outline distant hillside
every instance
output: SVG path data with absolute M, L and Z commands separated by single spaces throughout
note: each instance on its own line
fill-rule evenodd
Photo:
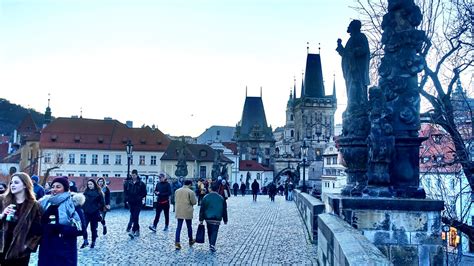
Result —
M 32 109 L 27 109 L 19 105 L 11 103 L 7 99 L 0 98 L 0 135 L 2 134 L 7 135 L 11 135 L 14 129 L 18 128 L 17 127 L 28 113 L 31 112 L 33 119 L 38 127 L 42 126 L 44 119 L 44 114 L 38 112 Z

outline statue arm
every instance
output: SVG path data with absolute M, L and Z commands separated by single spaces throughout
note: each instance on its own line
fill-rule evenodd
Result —
M 343 45 L 342 46 L 342 41 L 343 40 L 339 39 L 337 41 L 337 46 L 336 51 L 340 54 L 338 55 L 343 56 L 345 52 L 345 49 Z

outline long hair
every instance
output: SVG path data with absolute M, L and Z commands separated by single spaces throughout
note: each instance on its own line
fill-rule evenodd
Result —
M 103 195 L 102 189 L 99 186 L 95 180 L 96 179 L 92 179 L 92 178 L 88 180 L 86 184 L 87 184 L 86 187 L 85 191 L 91 190 L 90 188 L 89 190 L 88 182 L 92 182 L 94 185 L 94 189 L 100 194 L 98 195 Z
M 25 187 L 25 196 L 26 200 L 31 201 L 35 201 L 36 199 L 35 195 L 33 191 L 33 184 L 30 177 L 27 173 L 21 172 L 16 172 L 11 176 L 9 184 L 7 187 L 7 190 L 4 195 L 5 195 L 4 205 L 6 206 L 15 202 L 14 200 L 14 196 L 11 191 L 10 185 L 11 181 L 15 176 L 19 178 L 21 180 Z
M 106 186 L 107 188 L 107 183 L 104 177 L 99 177 L 97 180 L 97 185 L 100 179 L 101 181 L 102 179 L 105 188 Z

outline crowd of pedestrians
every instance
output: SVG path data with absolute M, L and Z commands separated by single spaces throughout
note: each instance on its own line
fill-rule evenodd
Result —
M 20 172 L 12 175 L 8 184 L 0 183 L 0 226 L 2 230 L 0 240 L 0 265 L 28 265 L 31 252 L 38 252 L 38 265 L 77 265 L 77 238 L 82 236 L 83 242 L 80 248 L 95 248 L 97 241 L 99 224 L 102 224 L 102 235 L 107 235 L 106 215 L 110 208 L 110 190 L 105 179 L 101 177 L 96 180 L 92 178 L 87 180 L 85 190 L 79 194 L 74 182 L 66 177 L 56 177 L 43 188 L 40 184 L 40 177 Z M 247 194 L 247 184 L 242 181 L 240 185 L 236 182 L 231 187 L 227 179 L 220 177 L 216 180 L 199 179 L 195 184 L 190 180 L 168 180 L 166 175 L 161 173 L 154 190 L 156 200 L 154 207 L 156 212 L 154 219 L 148 229 L 156 233 L 162 212 L 165 218 L 163 232 L 169 229 L 171 204 L 177 220 L 175 235 L 175 250 L 182 250 L 181 234 L 182 226 L 186 224 L 189 248 L 197 242 L 193 234 L 193 220 L 194 206 L 199 205 L 199 224 L 206 224 L 210 252 L 216 252 L 216 242 L 220 224 L 228 222 L 227 201 L 231 195 L 238 196 L 239 189 L 242 196 Z M 124 180 L 124 202 L 131 214 L 125 230 L 132 239 L 140 236 L 139 217 L 147 191 L 145 183 L 141 180 L 137 170 L 133 170 L 130 176 Z M 272 182 L 261 188 L 258 181 L 254 180 L 250 187 L 254 203 L 260 193 L 268 194 L 271 201 L 275 201 L 275 195 L 284 195 L 287 200 L 292 200 L 294 186 L 292 182 L 277 184 Z M 88 231 L 91 233 L 90 243 Z

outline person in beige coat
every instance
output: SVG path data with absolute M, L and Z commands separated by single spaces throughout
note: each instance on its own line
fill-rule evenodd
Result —
M 192 228 L 193 210 L 193 205 L 196 205 L 197 201 L 195 193 L 190 188 L 192 184 L 192 180 L 186 180 L 183 187 L 175 191 L 175 198 L 176 212 L 177 224 L 175 240 L 175 246 L 176 250 L 181 250 L 180 239 L 181 229 L 184 221 L 186 221 L 187 228 L 189 241 L 189 246 L 191 246 L 196 242 L 193 238 Z

